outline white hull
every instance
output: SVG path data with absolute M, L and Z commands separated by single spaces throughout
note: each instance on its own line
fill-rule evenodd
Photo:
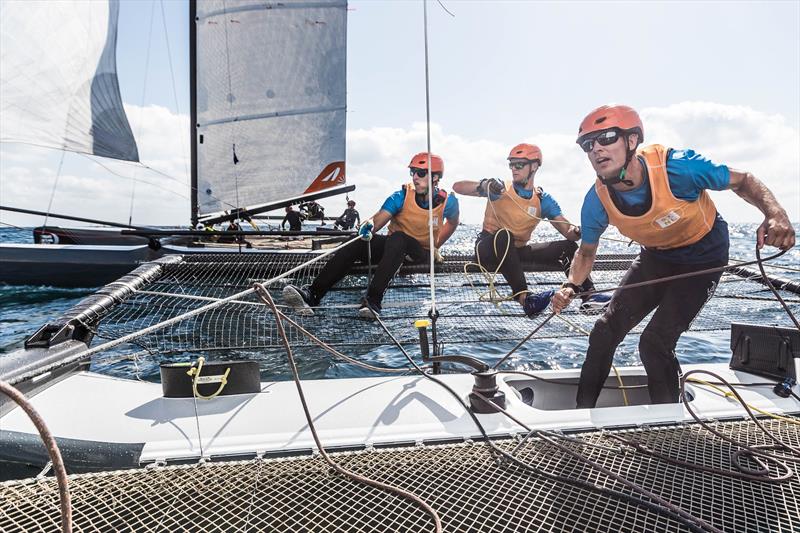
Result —
M 129 467 L 155 462 L 195 461 L 203 457 L 244 457 L 265 454 L 307 453 L 315 448 L 293 381 L 262 383 L 261 394 L 225 396 L 195 402 L 191 399 L 164 399 L 159 385 L 81 371 L 59 381 L 33 397 L 32 402 L 58 440 L 71 471 Z M 303 388 L 324 447 L 334 449 L 472 439 L 480 434 L 462 406 L 442 387 L 420 376 L 405 376 L 303 381 Z M 574 409 L 575 386 L 546 385 L 521 375 L 504 374 L 499 380 L 501 389 L 506 395 L 508 412 L 531 428 L 568 431 L 693 421 L 683 404 L 643 405 Z M 37 443 L 39 439 L 26 415 L 18 407 L 1 418 L 0 460 L 44 464 L 44 450 Z M 735 402 L 704 386 L 690 385 L 691 406 L 704 420 L 744 417 L 745 411 Z M 770 386 L 738 389 L 748 404 L 773 413 L 800 413 L 798 401 L 777 397 Z M 490 435 L 511 435 L 527 431 L 500 414 L 477 415 Z M 686 365 L 684 370 L 708 369 L 735 383 L 765 382 L 762 378 L 730 370 L 725 364 Z M 456 390 L 465 402 L 474 382 L 471 374 L 440 375 L 440 379 Z M 579 369 L 535 372 L 549 379 L 577 380 Z M 642 382 L 643 367 L 627 367 L 619 369 L 624 382 Z M 605 389 L 598 405 L 622 405 L 620 390 Z M 533 385 L 534 404 L 547 407 L 543 409 L 524 404 L 516 390 Z

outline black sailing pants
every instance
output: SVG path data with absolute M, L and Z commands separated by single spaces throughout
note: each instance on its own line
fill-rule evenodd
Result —
M 712 296 L 722 273 L 721 271 L 624 290 L 617 289 L 605 313 L 595 324 L 590 336 L 586 359 L 582 367 L 577 396 L 577 408 L 593 408 L 611 368 L 616 348 L 633 328 L 655 309 L 655 313 L 641 334 L 639 342 L 640 357 L 647 374 L 649 395 L 653 404 L 678 402 L 680 366 L 674 351 L 680 335 L 687 330 L 708 299 Z M 726 265 L 727 257 L 719 262 L 689 265 L 668 263 L 643 250 L 626 273 L 621 286 Z
M 525 246 L 514 248 L 513 243 L 513 236 L 508 230 L 502 229 L 495 233 L 484 231 L 479 235 L 475 245 L 476 257 L 484 268 L 491 271 L 497 269 L 497 265 L 502 260 L 499 270 L 503 275 L 510 286 L 514 295 L 527 290 L 527 284 L 521 262 L 535 263 L 561 269 L 568 275 L 572 259 L 578 247 L 575 242 L 567 240 L 550 242 L 532 243 Z M 589 277 L 581 287 L 582 291 L 592 290 L 594 286 Z M 508 245 L 509 247 L 505 259 L 502 258 Z
M 417 240 L 398 230 L 390 235 L 373 235 L 371 241 L 357 240 L 339 250 L 332 256 L 312 283 L 309 291 L 319 300 L 340 280 L 347 274 L 352 265 L 358 261 L 366 264 L 368 260 L 368 247 L 371 246 L 371 261 L 373 265 L 377 264 L 367 291 L 367 297 L 371 303 L 379 308 L 384 294 L 390 282 L 408 255 L 412 262 L 422 262 L 428 257 L 428 253 Z

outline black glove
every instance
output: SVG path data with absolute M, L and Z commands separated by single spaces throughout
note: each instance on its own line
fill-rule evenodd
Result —
M 496 178 L 492 178 L 488 179 L 482 179 L 479 184 L 478 191 L 481 196 L 487 196 L 487 191 L 493 195 L 497 196 L 503 193 L 505 189 L 504 183 L 500 180 Z

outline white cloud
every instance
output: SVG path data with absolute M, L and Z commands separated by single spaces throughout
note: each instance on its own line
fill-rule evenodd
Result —
M 130 212 L 132 185 L 136 180 L 133 215 L 133 223 L 160 225 L 186 223 L 189 215 L 188 182 L 189 131 L 188 116 L 175 114 L 163 107 L 152 105 L 143 108 L 126 104 L 126 111 L 136 135 L 142 164 L 158 171 L 150 170 L 141 165 L 65 152 L 51 212 L 127 223 Z M 60 162 L 61 152 L 18 144 L 3 144 L 0 154 L 0 200 L 5 205 L 46 211 Z M 16 225 L 27 226 L 42 224 L 42 217 L 1 212 L 0 220 Z M 52 219 L 48 223 L 69 225 L 69 222 Z
M 142 162 L 171 176 L 173 180 L 134 165 L 107 160 L 91 160 L 75 154 L 66 154 L 52 211 L 117 221 L 128 221 L 132 178 L 140 180 L 136 188 L 134 224 L 186 224 L 188 217 L 188 117 L 158 106 L 125 106 L 138 140 Z M 782 116 L 766 114 L 748 107 L 701 102 L 686 102 L 665 107 L 641 109 L 647 142 L 657 142 L 677 148 L 692 148 L 716 161 L 754 173 L 771 188 L 795 222 L 800 219 L 800 132 Z M 568 218 L 578 222 L 583 196 L 594 180 L 591 168 L 570 134 L 532 131 L 526 139 L 471 139 L 447 131 L 443 125 L 431 124 L 432 150 L 444 157 L 446 169 L 443 185 L 448 189 L 455 180 L 507 176 L 506 155 L 515 142 L 534 142 L 543 149 L 544 161 L 535 181 L 557 199 Z M 426 149 L 425 124 L 415 123 L 406 128 L 378 127 L 348 131 L 348 181 L 358 186 L 354 197 L 363 216 L 368 216 L 377 211 L 385 197 L 408 181 L 407 164 L 412 155 Z M 46 209 L 61 153 L 17 145 L 2 145 L 0 173 L 0 203 L 35 209 Z M 713 194 L 721 213 L 730 221 L 759 221 L 761 214 L 730 191 Z M 462 222 L 480 223 L 485 205 L 480 199 L 462 198 Z M 0 220 L 19 225 L 40 224 L 42 218 L 0 213 Z M 329 215 L 338 215 L 345 205 L 341 197 L 323 200 Z M 103 166 L 109 168 L 124 177 L 111 175 Z M 572 124 L 563 129 L 573 131 Z
M 685 102 L 665 107 L 641 109 L 646 141 L 678 148 L 691 148 L 711 159 L 737 169 L 750 171 L 767 184 L 795 222 L 800 219 L 800 132 L 781 116 L 766 114 L 745 106 L 733 106 L 704 102 Z M 595 176 L 585 156 L 576 145 L 574 135 L 533 131 L 529 137 L 504 143 L 493 140 L 471 139 L 448 133 L 440 124 L 431 124 L 432 151 L 444 156 L 446 171 L 442 186 L 446 188 L 459 179 L 480 179 L 484 177 L 509 177 L 505 159 L 512 145 L 518 142 L 533 142 L 543 149 L 543 164 L 535 182 L 555 197 L 569 220 L 579 221 L 581 203 Z M 376 211 L 385 197 L 408 180 L 406 167 L 408 159 L 426 146 L 424 123 L 416 123 L 407 129 L 377 127 L 348 131 L 348 181 L 357 185 L 355 196 L 363 215 Z M 761 221 L 761 214 L 731 191 L 712 193 L 721 213 L 729 221 Z M 462 222 L 481 223 L 485 201 L 461 197 Z M 342 202 L 327 200 L 325 204 L 340 208 Z

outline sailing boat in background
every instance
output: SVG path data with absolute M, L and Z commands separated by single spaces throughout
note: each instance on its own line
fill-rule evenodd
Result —
M 346 0 L 325 0 L 313 3 L 290 1 L 272 5 L 250 0 L 203 0 L 189 2 L 190 34 L 191 172 L 191 224 L 213 225 L 352 190 L 345 177 L 346 67 Z M 15 2 L 3 5 L 0 80 L 0 139 L 138 163 L 139 152 L 125 112 L 117 79 L 116 54 L 119 1 L 95 2 L 72 0 L 60 2 Z M 169 253 L 197 253 L 201 248 L 137 237 L 141 242 L 129 247 L 131 236 L 105 230 L 86 229 L 57 232 L 37 227 L 38 240 L 52 245 L 0 245 L 0 281 L 8 283 L 95 286 L 116 278 L 141 263 Z M 63 244 L 65 235 L 91 245 Z

